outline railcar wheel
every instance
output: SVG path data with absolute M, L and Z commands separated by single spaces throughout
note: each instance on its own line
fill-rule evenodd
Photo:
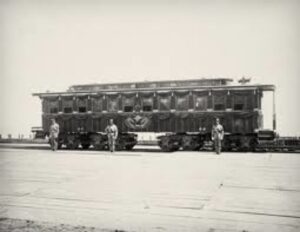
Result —
M 125 148 L 127 150 L 132 150 L 134 146 L 135 145 L 126 145 Z
M 232 150 L 230 141 L 226 140 L 225 140 L 222 145 L 222 150 L 225 151 L 231 151 Z
M 103 141 L 103 137 L 100 135 L 93 135 L 91 138 L 91 145 L 93 145 L 94 150 L 105 150 L 105 142 Z
M 182 139 L 182 146 L 183 150 L 191 151 L 195 151 L 200 149 L 200 148 L 203 144 L 198 143 L 198 141 L 196 141 L 193 137 L 189 136 L 184 136 Z
M 90 145 L 90 143 L 83 143 L 80 145 L 83 147 L 81 148 L 85 150 L 89 149 Z
M 159 142 L 159 145 L 162 151 L 167 152 L 173 151 L 172 150 L 172 144 L 169 137 L 162 137 Z
M 101 144 L 93 144 L 93 148 L 96 150 L 105 150 L 105 146 Z
M 188 136 L 183 136 L 182 141 L 182 146 L 183 150 L 191 150 L 192 142 L 192 137 Z
M 234 144 L 232 148 L 234 148 L 231 150 L 239 152 L 242 151 L 242 145 L 239 139 L 235 141 L 234 141 L 233 145 Z
M 249 149 L 251 152 L 255 152 L 257 148 L 258 144 L 258 143 L 257 139 L 253 138 L 251 139 L 250 140 L 249 145 Z
M 115 149 L 118 151 L 122 151 L 124 149 L 124 145 L 122 144 L 117 143 L 115 146 Z
M 160 147 L 162 151 L 166 152 L 170 152 L 179 150 L 180 146 L 179 142 L 175 140 L 173 140 L 169 137 L 162 137 L 158 144 L 159 144 Z
M 56 148 L 61 149 L 63 144 L 62 143 L 58 143 L 58 147 Z
M 68 143 L 66 145 L 67 149 L 77 149 L 79 146 L 79 141 L 75 141 L 77 140 L 70 142 L 69 140 Z
M 171 151 L 178 151 L 180 148 L 181 147 L 177 145 L 173 145 L 171 149 Z
M 67 149 L 77 149 L 80 143 L 80 141 L 73 135 L 69 135 L 68 134 L 67 139 L 66 145 Z

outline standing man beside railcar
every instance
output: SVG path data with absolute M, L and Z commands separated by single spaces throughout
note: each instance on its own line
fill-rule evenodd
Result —
M 54 152 L 55 151 L 58 149 L 58 141 L 59 129 L 59 125 L 60 124 L 56 123 L 55 119 L 51 119 L 51 124 L 49 130 L 49 137 L 51 148 Z
M 222 145 L 222 141 L 224 137 L 224 129 L 220 122 L 219 118 L 216 118 L 216 124 L 213 126 L 212 131 L 212 139 L 214 143 L 214 147 L 216 154 L 220 154 L 221 153 Z
M 108 138 L 108 142 L 109 150 L 112 152 L 116 151 L 115 150 L 115 146 L 116 140 L 118 136 L 118 129 L 116 125 L 114 124 L 113 119 L 111 119 L 109 120 L 109 124 L 106 128 L 105 131 L 107 134 Z

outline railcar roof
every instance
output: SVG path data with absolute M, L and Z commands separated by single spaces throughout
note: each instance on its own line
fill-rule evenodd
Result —
M 227 78 L 201 78 L 200 79 L 196 79 L 174 80 L 168 80 L 154 81 L 132 82 L 126 82 L 108 83 L 94 84 L 90 84 L 74 85 L 70 86 L 69 91 L 72 91 L 83 88 L 83 89 L 94 88 L 101 88 L 105 89 L 110 88 L 115 89 L 117 86 L 121 89 L 130 86 L 130 88 L 153 88 L 153 86 L 158 87 L 170 87 L 187 86 L 185 87 L 198 85 L 199 86 L 220 85 L 227 85 L 228 83 L 233 81 L 233 79 Z
M 116 89 L 104 89 L 96 91 L 75 91 L 55 92 L 33 93 L 33 96 L 45 97 L 50 96 L 64 96 L 83 95 L 87 95 L 108 94 L 117 93 L 140 92 L 155 92 L 178 91 L 230 91 L 239 91 L 254 90 L 258 89 L 262 91 L 275 91 L 275 85 L 257 84 L 250 85 L 248 84 L 241 84 L 239 85 L 231 85 L 209 86 L 192 86 L 168 87 L 146 88 L 136 88 L 134 89 L 130 88 L 124 89 L 126 88 Z

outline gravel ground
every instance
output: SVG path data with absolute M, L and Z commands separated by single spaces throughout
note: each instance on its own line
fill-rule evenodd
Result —
M 47 222 L 40 222 L 28 220 L 15 219 L 9 218 L 0 218 L 0 231 L 3 232 L 126 232 L 122 230 L 110 230 L 95 228 L 93 227 L 77 226 L 62 224 L 55 224 Z

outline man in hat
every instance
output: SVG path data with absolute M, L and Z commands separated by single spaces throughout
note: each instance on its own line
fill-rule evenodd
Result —
M 116 140 L 118 136 L 118 129 L 116 125 L 114 124 L 113 119 L 111 119 L 109 120 L 109 124 L 106 128 L 105 131 L 107 134 L 108 138 L 108 142 L 109 150 L 112 152 L 116 151 L 115 150 L 115 146 Z
M 51 125 L 49 129 L 49 137 L 51 148 L 54 152 L 55 151 L 58 149 L 58 142 L 59 128 L 59 124 L 57 124 L 54 118 L 52 119 L 51 120 Z
M 212 139 L 214 143 L 214 146 L 216 154 L 220 154 L 221 152 L 222 141 L 224 137 L 224 129 L 220 122 L 219 118 L 216 118 L 216 124 L 213 126 L 212 131 Z

